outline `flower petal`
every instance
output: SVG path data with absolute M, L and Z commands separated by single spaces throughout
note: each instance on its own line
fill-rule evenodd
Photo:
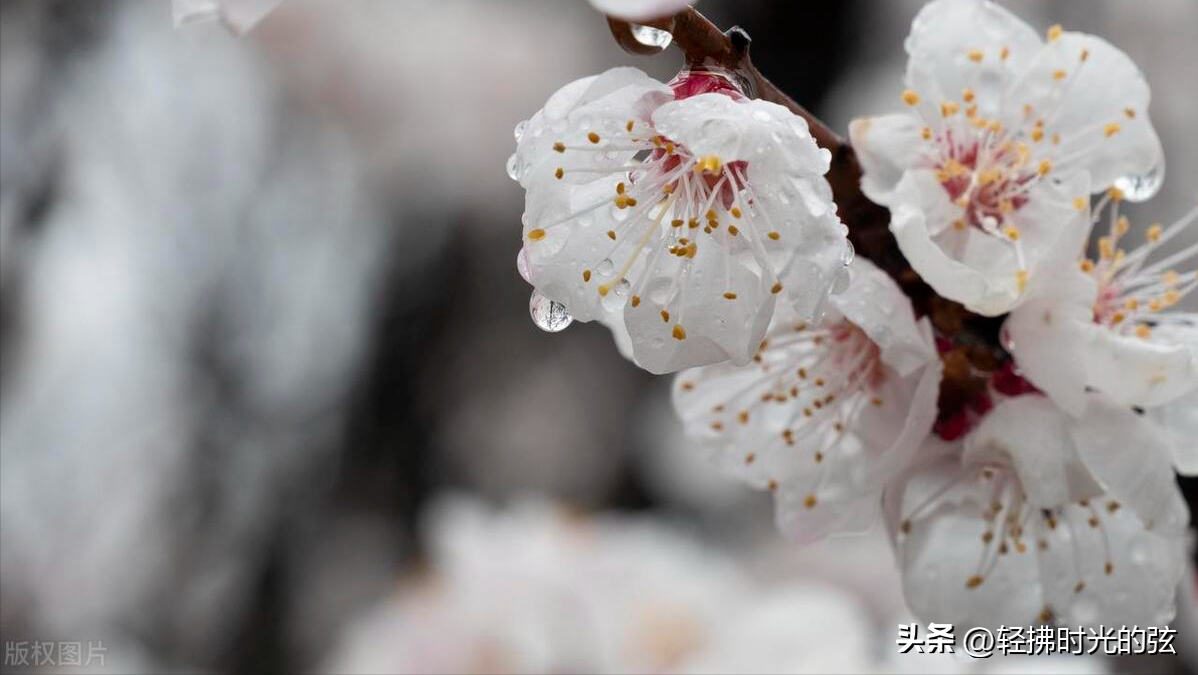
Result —
M 863 170 L 861 186 L 864 194 L 876 203 L 887 206 L 894 204 L 894 192 L 905 171 L 921 167 L 928 150 L 927 144 L 921 135 L 923 124 L 911 114 L 902 113 L 861 118 L 852 121 L 849 126 L 850 140 Z
M 1189 476 L 1198 475 L 1198 436 L 1198 389 L 1166 405 L 1159 407 L 1149 412 L 1150 416 L 1159 423 L 1163 431 L 1170 437 L 1174 466 L 1179 473 Z
M 1065 32 L 1058 38 L 1045 44 L 1016 85 L 1007 93 L 1008 118 L 1023 119 L 1024 105 L 1030 105 L 1037 115 L 1045 115 L 1046 130 L 1060 134 L 1061 141 L 1053 157 L 1059 171 L 1089 171 L 1094 191 L 1104 190 L 1120 177 L 1145 175 L 1163 162 L 1162 146 L 1148 116 L 1150 93 L 1148 83 L 1139 69 L 1126 54 L 1101 38 L 1079 33 Z
M 1069 419 L 1045 397 L 1037 395 L 1025 395 L 1002 401 L 984 417 L 976 429 L 966 439 L 965 461 L 977 464 L 993 462 L 1012 464 L 1029 502 L 1037 508 L 1050 508 L 1092 496 L 1098 492 L 1093 483 L 1081 468 L 1069 431 Z
M 1164 626 L 1173 620 L 1175 593 L 1186 565 L 1185 536 L 1182 531 L 1166 532 L 1149 526 L 1134 512 L 1117 506 L 1118 502 L 1106 500 L 1089 506 L 1070 505 L 1056 513 L 1050 528 L 1043 519 L 1036 519 L 1039 558 L 1046 602 L 1059 623 L 1072 626 L 1121 625 Z M 1173 520 L 1188 521 L 1188 510 L 1176 486 L 1170 481 L 1156 486 L 1157 490 L 1168 497 Z
M 1098 292 L 1094 279 L 1072 266 L 1060 270 L 1049 270 L 1029 299 L 1011 313 L 1004 325 L 1008 348 L 1015 357 L 1021 374 L 1052 398 L 1055 403 L 1072 415 L 1081 415 L 1086 405 L 1087 368 L 1084 353 L 1078 348 L 1087 341 L 1093 318 L 1093 308 Z
M 915 19 L 905 45 L 909 58 L 906 74 L 907 86 L 922 96 L 925 104 L 934 108 L 943 100 L 960 100 L 965 87 L 976 91 L 983 115 L 989 116 L 997 109 L 1002 88 L 1013 81 L 1037 52 L 1043 42 L 1030 26 L 998 4 L 984 0 L 937 0 L 924 6 Z
M 1116 404 L 1097 394 L 1091 394 L 1085 414 L 1069 427 L 1069 432 L 1081 460 L 1106 492 L 1126 505 L 1146 523 L 1163 532 L 1175 532 L 1185 529 L 1187 522 L 1178 522 L 1171 492 L 1161 487 L 1174 485 L 1170 440 L 1154 422 L 1124 406 Z
M 283 0 L 172 0 L 174 20 L 176 27 L 190 23 L 202 21 L 221 20 L 232 32 L 240 35 L 248 32 L 279 4 Z

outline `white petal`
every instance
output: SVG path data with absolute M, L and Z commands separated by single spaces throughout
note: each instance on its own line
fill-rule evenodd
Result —
M 968 87 L 975 90 L 982 115 L 987 116 L 997 109 L 1001 88 L 1014 80 L 1037 51 L 1042 43 L 1035 30 L 1000 5 L 984 0 L 937 0 L 924 6 L 913 22 L 911 32 L 905 44 L 909 57 L 906 75 L 907 86 L 921 95 L 925 105 L 936 106 L 943 100 L 960 100 L 964 89 Z M 968 57 L 975 49 L 983 53 L 981 62 L 974 62 Z M 1001 58 L 1004 48 L 1007 55 Z
M 973 227 L 958 230 L 948 226 L 962 215 L 961 209 L 950 202 L 947 193 L 930 170 L 907 172 L 897 189 L 892 212 L 891 228 L 903 253 L 916 271 L 942 296 L 959 302 L 976 313 L 993 316 L 1008 312 L 1023 300 L 1027 290 L 1020 282 L 1021 264 L 1011 243 Z M 1076 258 L 1090 228 L 1089 218 L 1072 206 L 1072 200 L 1079 192 L 1086 194 L 1087 177 L 1082 173 L 1061 186 L 1044 180 L 1030 189 L 1028 202 L 1011 216 L 1022 233 L 1021 242 L 1030 285 L 1045 265 Z
M 1069 432 L 1082 461 L 1105 491 L 1131 509 L 1145 522 L 1164 532 L 1174 532 L 1185 528 L 1186 522 L 1177 522 L 1172 492 L 1163 488 L 1174 484 L 1170 441 L 1154 422 L 1124 406 L 1112 403 L 1100 395 L 1092 394 L 1085 414 L 1070 426 Z
M 598 11 L 606 15 L 631 21 L 644 21 L 671 16 L 693 4 L 697 0 L 589 0 L 590 4 Z
M 922 620 L 952 623 L 959 626 L 1029 625 L 1035 623 L 1043 607 L 1040 574 L 1035 555 L 1029 553 L 994 556 L 992 544 L 988 548 L 981 538 L 992 527 L 983 516 L 993 497 L 992 485 L 978 480 L 960 478 L 963 469 L 957 458 L 949 457 L 914 473 L 903 483 L 892 487 L 891 498 L 901 505 L 900 531 L 895 533 L 898 563 L 902 573 L 904 595 L 913 613 Z M 936 496 L 955 479 L 958 484 L 943 495 Z M 983 577 L 980 585 L 974 577 Z
M 876 203 L 890 207 L 894 201 L 894 191 L 906 171 L 920 166 L 928 146 L 921 134 L 923 124 L 915 116 L 904 113 L 861 118 L 852 121 L 849 126 L 849 133 L 852 145 L 863 170 L 861 186 L 866 196 Z
M 1087 384 L 1104 393 L 1113 401 L 1130 406 L 1152 407 L 1167 403 L 1194 389 L 1198 382 L 1198 366 L 1188 345 L 1143 339 L 1133 335 L 1123 335 L 1098 325 L 1089 325 L 1090 340 L 1081 343 L 1088 377 Z
M 973 463 L 1011 462 L 1030 503 L 1039 508 L 1050 508 L 1088 497 L 1094 492 L 1093 485 L 1081 469 L 1069 431 L 1069 419 L 1045 397 L 1037 395 L 1024 395 L 1002 401 L 984 417 L 979 425 L 966 439 L 965 461 Z
M 1174 597 L 1187 561 L 1184 532 L 1164 532 L 1150 527 L 1130 509 L 1109 506 L 1118 503 L 1104 499 L 1085 507 L 1074 505 L 1062 509 L 1055 515 L 1052 528 L 1042 519 L 1036 519 L 1039 557 L 1046 601 L 1060 624 L 1073 626 L 1120 625 L 1162 626 L 1171 623 L 1174 612 Z M 1177 520 L 1188 520 L 1188 511 L 1178 489 L 1170 482 L 1155 487 L 1168 497 Z
M 1097 295 L 1097 286 L 1093 278 L 1071 265 L 1061 270 L 1051 270 L 1041 277 L 1049 282 L 1038 284 L 1028 300 L 1011 313 L 1004 325 L 1009 348 L 1015 357 L 1021 374 L 1052 398 L 1057 405 L 1073 415 L 1080 415 L 1086 406 L 1087 371 L 1083 350 L 1079 349 L 1086 341 L 1093 318 L 1093 308 Z
M 829 304 L 867 334 L 881 348 L 883 361 L 902 375 L 906 375 L 933 362 L 939 362 L 930 326 L 926 321 L 917 321 L 910 301 L 898 285 L 890 276 L 866 259 L 857 257 L 851 267 L 851 281 L 847 291 L 829 297 Z
M 1174 466 L 1179 473 L 1189 476 L 1198 475 L 1198 421 L 1198 389 L 1185 396 L 1169 404 L 1150 411 L 1149 415 L 1160 424 L 1163 430 L 1171 439 Z
M 1084 156 L 1072 162 L 1058 163 L 1058 169 L 1090 171 L 1093 191 L 1105 190 L 1119 177 L 1145 175 L 1164 160 L 1161 144 L 1148 116 L 1150 93 L 1145 77 L 1127 55 L 1101 38 L 1067 31 L 1057 39 L 1046 44 L 1008 95 L 1009 119 L 1023 119 L 1023 104 L 1031 104 L 1037 115 L 1045 116 L 1046 130 L 1061 134 L 1062 141 L 1057 156 L 1067 157 L 1085 150 Z M 1108 136 L 1108 124 L 1116 124 L 1118 131 Z M 1067 76 L 1062 81 L 1056 78 L 1062 71 Z

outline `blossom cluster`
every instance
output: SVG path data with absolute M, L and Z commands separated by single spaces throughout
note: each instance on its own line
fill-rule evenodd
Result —
M 554 331 L 575 319 L 607 325 L 624 354 L 650 373 L 676 373 L 673 403 L 695 447 L 729 474 L 774 495 L 779 528 L 800 544 L 867 528 L 881 516 L 890 531 L 908 603 L 923 618 L 980 626 L 1045 622 L 1162 625 L 1171 619 L 1190 518 L 1174 474 L 1198 472 L 1198 317 L 1181 307 L 1198 284 L 1197 246 L 1170 247 L 1198 217 L 1196 209 L 1171 225 L 1138 229 L 1120 212 L 1121 202 L 1151 198 L 1163 179 L 1163 149 L 1149 119 L 1149 84 L 1128 56 L 1101 38 L 1051 27 L 1044 36 L 990 0 L 933 0 L 917 15 L 905 45 L 909 57 L 899 113 L 861 118 L 849 127 L 866 197 L 890 210 L 890 232 L 914 276 L 972 317 L 1002 317 L 993 351 L 982 359 L 971 336 L 932 320 L 887 271 L 854 255 L 827 180 L 831 153 L 817 146 L 805 121 L 784 107 L 757 99 L 732 72 L 692 66 L 665 84 L 623 67 L 569 84 L 517 130 L 517 149 L 507 168 L 527 193 L 519 268 L 534 289 L 533 319 Z

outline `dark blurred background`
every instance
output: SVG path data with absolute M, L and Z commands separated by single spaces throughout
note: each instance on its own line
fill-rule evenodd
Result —
M 421 525 L 429 500 L 450 490 L 498 500 L 535 492 L 584 511 L 617 510 L 671 520 L 728 549 L 772 541 L 769 501 L 721 479 L 688 453 L 669 414 L 667 378 L 652 378 L 620 358 L 605 328 L 577 324 L 558 336 L 539 332 L 528 318 L 528 288 L 515 271 L 523 193 L 504 173 L 514 127 L 565 82 L 620 64 L 635 64 L 664 79 L 677 71 L 676 54 L 636 60 L 615 48 L 601 19 L 581 0 L 493 0 L 288 2 L 244 39 L 211 24 L 174 29 L 168 2 L 1 0 L 0 19 L 0 623 L 5 639 L 105 639 L 110 670 L 319 671 L 337 651 L 350 622 L 390 595 L 400 579 L 428 565 Z M 895 110 L 904 60 L 902 42 L 917 0 L 705 0 L 700 7 L 722 26 L 741 25 L 752 35 L 756 63 L 782 88 L 840 130 L 852 116 Z M 1106 36 L 1138 61 L 1154 86 L 1153 119 L 1166 147 L 1170 173 L 1159 198 L 1131 210 L 1132 219 L 1170 221 L 1192 207 L 1197 180 L 1198 4 L 1192 0 L 1026 0 L 1007 4 L 1039 28 L 1053 22 Z M 1153 662 L 1157 672 L 1182 672 L 1180 662 Z

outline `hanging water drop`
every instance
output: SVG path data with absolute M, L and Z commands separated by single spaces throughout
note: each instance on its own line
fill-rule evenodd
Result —
M 602 276 L 610 276 L 614 271 L 614 264 L 612 260 L 608 259 L 603 259 L 596 267 L 596 272 Z
M 846 241 L 844 250 L 842 251 L 841 260 L 842 265 L 846 268 L 850 266 L 855 258 L 855 249 L 851 242 Z
M 556 333 L 565 329 L 573 322 L 573 318 L 569 313 L 564 305 L 546 297 L 538 290 L 534 290 L 530 296 L 529 307 L 530 315 L 535 325 L 545 332 Z
M 650 47 L 664 49 L 672 43 L 673 38 L 669 32 L 648 26 L 634 24 L 631 29 L 631 33 L 634 39 L 641 44 Z
M 520 122 L 515 126 L 514 131 L 514 138 L 517 143 L 521 142 L 525 134 L 529 121 L 525 120 Z
M 1124 198 L 1128 201 L 1137 203 L 1146 201 L 1156 195 L 1162 187 L 1165 175 L 1165 166 L 1163 160 L 1147 173 L 1141 175 L 1120 177 L 1114 181 L 1114 186 L 1123 192 Z
M 514 152 L 509 158 L 506 165 L 507 175 L 514 181 L 519 181 L 518 162 L 517 156 Z

